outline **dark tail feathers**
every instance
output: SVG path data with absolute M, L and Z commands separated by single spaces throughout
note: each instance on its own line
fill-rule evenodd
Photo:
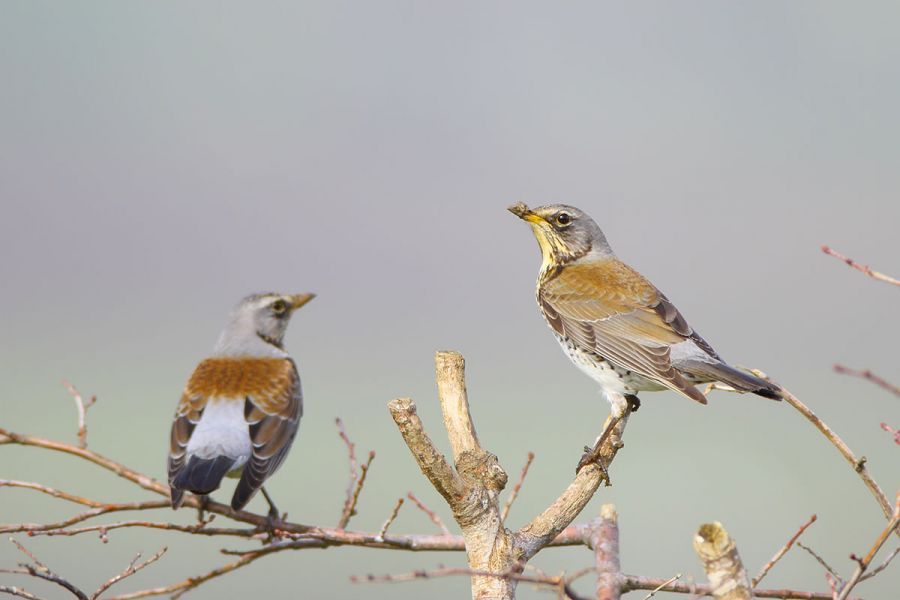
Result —
M 778 400 L 782 399 L 781 389 L 778 385 L 732 367 L 722 362 L 714 363 L 696 362 L 692 361 L 682 366 L 678 365 L 680 369 L 691 374 L 726 384 L 742 392 L 749 392 L 769 399 Z
M 187 464 L 178 473 L 171 483 L 173 508 L 177 508 L 181 502 L 184 491 L 190 491 L 196 494 L 208 494 L 217 489 L 225 475 L 234 463 L 234 459 L 227 456 L 219 456 L 209 459 L 201 459 L 195 456 L 191 456 Z

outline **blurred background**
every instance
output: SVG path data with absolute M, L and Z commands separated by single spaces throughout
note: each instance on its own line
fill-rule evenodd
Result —
M 575 204 L 596 218 L 620 256 L 652 279 L 729 362 L 761 368 L 796 393 L 841 434 L 892 498 L 900 479 L 900 450 L 878 423 L 898 424 L 898 399 L 863 381 L 832 373 L 833 362 L 869 368 L 897 382 L 897 290 L 868 278 L 818 251 L 823 242 L 888 273 L 899 273 L 900 168 L 899 4 L 892 2 L 493 3 L 319 2 L 68 3 L 8 0 L 0 6 L 0 427 L 74 442 L 75 410 L 61 379 L 100 399 L 89 414 L 89 447 L 162 480 L 172 413 L 190 371 L 210 350 L 233 305 L 248 292 L 313 290 L 320 296 L 296 315 L 286 341 L 302 373 L 307 408 L 296 445 L 268 490 L 294 521 L 333 526 L 341 511 L 348 466 L 333 420 L 341 415 L 361 454 L 378 452 L 352 527 L 376 532 L 398 498 L 411 489 L 452 523 L 440 499 L 419 472 L 388 415 L 386 401 L 412 396 L 432 436 L 447 450 L 433 384 L 433 351 L 450 347 L 467 356 L 470 398 L 480 436 L 515 479 L 529 450 L 537 455 L 509 524 L 518 527 L 551 502 L 571 479 L 583 445 L 593 440 L 607 411 L 593 383 L 569 364 L 544 324 L 532 299 L 539 252 L 528 228 L 504 209 L 513 202 Z M 753 574 L 813 512 L 820 518 L 803 539 L 847 575 L 885 524 L 876 502 L 833 447 L 787 404 L 716 392 L 706 408 L 663 391 L 645 394 L 612 470 L 613 487 L 602 489 L 578 520 L 588 521 L 605 501 L 619 507 L 623 570 L 634 575 L 704 577 L 690 543 L 699 523 L 720 519 L 735 538 Z M 352 585 L 348 576 L 464 564 L 463 554 L 425 554 L 337 548 L 278 554 L 191 591 L 191 597 L 468 597 L 467 579 Z M 170 547 L 164 559 L 118 586 L 119 593 L 186 578 L 225 562 L 218 549 L 257 547 L 249 542 L 123 529 L 103 544 L 95 535 L 24 540 L 51 567 L 91 591 L 140 553 Z M 70 457 L 28 448 L 0 447 L 0 477 L 35 481 L 105 501 L 147 500 L 153 496 Z M 79 508 L 25 491 L 1 489 L 0 522 L 44 522 L 78 512 Z M 823 571 L 808 554 L 794 549 L 768 576 L 765 586 L 826 590 Z M 590 565 L 588 549 L 546 549 L 532 563 L 552 573 Z M 857 588 L 865 598 L 896 598 L 900 566 Z M 423 514 L 407 504 L 391 531 L 434 532 Z M 0 567 L 9 568 L 23 558 L 4 540 L 0 545 Z M 57 598 L 58 590 L 5 575 L 5 580 Z M 194 511 L 154 514 L 154 518 L 190 523 Z M 521 585 L 521 599 L 548 595 Z

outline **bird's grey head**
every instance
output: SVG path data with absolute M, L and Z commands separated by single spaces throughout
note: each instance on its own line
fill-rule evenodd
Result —
M 538 242 L 543 256 L 543 269 L 565 265 L 588 255 L 599 257 L 614 255 L 601 229 L 589 216 L 579 209 L 571 206 L 559 204 L 542 206 L 532 209 L 523 203 L 517 203 L 507 208 L 510 212 L 529 223 Z
M 298 294 L 261 293 L 248 296 L 241 300 L 232 312 L 230 322 L 222 333 L 216 346 L 216 354 L 241 355 L 239 354 L 262 355 L 283 353 L 283 340 L 290 318 L 294 311 L 313 299 L 315 295 L 310 293 Z

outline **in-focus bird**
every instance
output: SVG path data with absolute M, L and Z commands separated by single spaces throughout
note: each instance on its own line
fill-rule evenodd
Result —
M 507 209 L 529 223 L 539 244 L 543 259 L 537 283 L 537 302 L 544 317 L 564 351 L 573 363 L 600 385 L 603 394 L 619 414 L 630 399 L 635 399 L 637 392 L 672 389 L 704 405 L 706 397 L 693 385 L 718 381 L 733 389 L 777 400 L 781 399 L 780 388 L 775 384 L 729 366 L 703 338 L 691 328 L 673 304 L 643 276 L 615 256 L 599 226 L 581 210 L 567 205 L 551 205 L 530 209 L 522 202 Z
M 236 306 L 210 357 L 200 362 L 189 379 L 177 408 L 171 431 L 168 471 L 172 507 L 178 509 L 187 490 L 204 497 L 218 488 L 226 475 L 240 478 L 230 502 L 235 511 L 243 508 L 284 460 L 296 435 L 302 412 L 301 384 L 295 363 L 283 347 L 283 340 L 291 314 L 314 298 L 314 294 L 291 295 L 267 293 L 248 296 Z M 263 488 L 270 505 L 270 518 L 278 518 L 277 511 Z

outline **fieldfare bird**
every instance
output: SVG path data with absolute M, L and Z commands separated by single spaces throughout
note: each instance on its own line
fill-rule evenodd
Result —
M 219 487 L 224 476 L 240 477 L 230 505 L 236 510 L 243 508 L 284 460 L 297 432 L 302 412 L 301 384 L 295 364 L 283 347 L 283 339 L 291 314 L 312 299 L 314 294 L 287 295 L 267 293 L 247 296 L 235 308 L 210 357 L 200 362 L 189 379 L 177 408 L 171 431 L 168 471 L 172 507 L 177 509 L 181 504 L 186 490 L 205 497 Z M 278 518 L 277 511 L 263 488 L 263 493 L 270 505 L 270 517 Z
M 564 351 L 573 363 L 600 385 L 602 392 L 618 414 L 622 414 L 628 401 L 635 401 L 637 392 L 671 389 L 705 405 L 706 397 L 693 385 L 719 381 L 735 391 L 752 393 L 780 401 L 780 388 L 774 384 L 729 366 L 703 338 L 691 328 L 673 304 L 643 276 L 616 257 L 598 225 L 580 209 L 564 205 L 550 205 L 531 209 L 519 202 L 507 210 L 529 223 L 539 244 L 543 259 L 537 283 L 537 302 L 544 317 Z

